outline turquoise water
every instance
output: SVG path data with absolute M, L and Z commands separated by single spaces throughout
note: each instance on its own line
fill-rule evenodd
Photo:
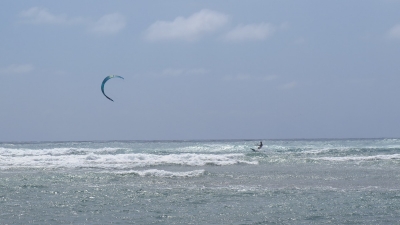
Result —
M 0 224 L 397 224 L 400 219 L 400 139 L 350 139 L 346 140 L 264 140 L 264 148 L 259 152 L 250 151 L 260 140 L 196 141 L 165 141 L 55 142 L 16 143 L 0 143 Z

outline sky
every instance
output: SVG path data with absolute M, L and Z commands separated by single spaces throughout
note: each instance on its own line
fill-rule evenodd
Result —
M 0 11 L 0 79 L 0 142 L 25 141 L 157 140 L 282 139 L 322 138 L 400 138 L 400 0 L 345 0 L 331 1 L 309 0 L 290 0 L 274 1 L 270 0 L 228 1 L 217 0 L 135 1 L 126 0 L 112 1 L 61 1 L 40 0 L 36 1 L 4 1 Z M 125 79 L 111 79 L 106 83 L 105 92 L 114 102 L 103 96 L 100 89 L 102 80 L 108 75 L 119 75 Z

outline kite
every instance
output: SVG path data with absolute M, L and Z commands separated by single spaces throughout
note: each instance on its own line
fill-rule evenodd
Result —
M 102 83 L 101 88 L 103 95 L 109 99 L 109 100 L 113 101 L 112 99 L 107 96 L 104 92 L 104 86 L 107 81 L 112 78 L 119 78 L 124 79 L 123 77 L 116 75 L 111 75 L 109 76 L 108 76 L 104 79 Z

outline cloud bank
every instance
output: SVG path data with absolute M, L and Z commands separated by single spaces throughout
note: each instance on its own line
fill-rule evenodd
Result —
M 46 8 L 38 7 L 33 7 L 31 8 L 23 11 L 19 13 L 19 17 L 23 20 L 21 22 L 27 23 L 38 24 L 70 24 L 82 22 L 82 19 L 77 17 L 75 18 L 68 18 L 65 14 L 57 15 L 50 13 Z
M 24 23 L 40 25 L 42 24 L 63 25 L 83 25 L 87 27 L 87 30 L 93 33 L 102 35 L 113 34 L 120 32 L 126 25 L 126 21 L 123 15 L 116 13 L 108 14 L 103 16 L 99 19 L 94 21 L 92 19 L 80 17 L 69 17 L 65 14 L 56 15 L 50 12 L 45 8 L 39 7 L 33 7 L 19 13 L 20 22 Z
M 270 36 L 274 33 L 275 29 L 273 26 L 267 23 L 262 23 L 260 24 L 238 25 L 237 27 L 230 31 L 225 35 L 225 39 L 231 41 L 236 41 L 255 40 L 263 40 Z
M 266 82 L 270 82 L 277 79 L 279 77 L 276 75 L 272 75 L 258 76 L 246 74 L 239 74 L 235 75 L 228 75 L 223 77 L 223 80 L 228 81 L 244 81 L 248 80 L 255 81 L 261 82 L 259 81 Z
M 178 40 L 193 41 L 198 39 L 202 36 L 206 34 L 214 31 L 223 26 L 227 23 L 229 19 L 227 15 L 209 10 L 208 9 L 204 9 L 199 12 L 195 13 L 187 18 L 182 17 L 178 17 L 172 21 L 158 21 L 152 24 L 146 31 L 146 39 L 151 41 L 164 40 Z
M 400 39 L 400 24 L 399 24 L 397 25 L 396 25 L 389 30 L 388 35 L 389 38 Z
M 294 87 L 298 86 L 297 82 L 293 81 L 288 83 L 287 83 L 280 86 L 281 89 L 285 89 L 286 90 L 296 88 Z
M 19 74 L 28 73 L 34 70 L 34 66 L 31 64 L 13 64 L 9 66 L 4 68 L 0 68 L 0 74 Z
M 109 14 L 102 17 L 95 23 L 91 29 L 92 32 L 100 34 L 113 34 L 117 33 L 122 30 L 126 26 L 126 22 L 124 17 L 121 14 L 117 13 L 112 13 L 114 14 Z
M 221 29 L 227 25 L 230 17 L 228 15 L 218 12 L 213 11 L 206 9 L 204 9 L 186 18 L 182 17 L 178 17 L 171 21 L 157 21 L 151 25 L 149 27 L 145 32 L 145 39 L 149 41 L 174 40 L 195 41 L 207 34 Z M 274 34 L 276 28 L 272 25 L 268 23 L 261 23 L 257 24 L 253 24 L 239 25 L 234 28 L 222 36 L 223 40 L 238 42 L 241 41 L 257 41 L 264 40 Z M 288 25 L 284 24 L 281 29 L 287 29 Z

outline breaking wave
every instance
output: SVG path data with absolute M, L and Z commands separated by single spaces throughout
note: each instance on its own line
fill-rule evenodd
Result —
M 25 168 L 77 168 L 124 169 L 153 166 L 168 165 L 199 166 L 209 165 L 222 166 L 237 164 L 256 164 L 259 162 L 246 160 L 244 154 L 199 154 L 193 153 L 167 154 L 131 153 L 127 152 L 123 149 L 117 148 L 103 148 L 99 149 L 77 148 L 35 149 L 14 149 L 0 148 L 0 169 Z
M 138 175 L 142 177 L 148 176 L 161 177 L 197 177 L 203 175 L 205 172 L 205 170 L 199 170 L 180 172 L 174 172 L 162 170 L 154 169 L 150 169 L 148 170 L 137 170 L 119 171 L 114 173 L 116 174 L 125 175 L 129 174 L 133 174 Z

